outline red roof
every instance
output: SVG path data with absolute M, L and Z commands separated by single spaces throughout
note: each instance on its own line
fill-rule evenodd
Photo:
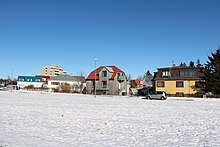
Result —
M 125 74 L 122 70 L 115 66 L 101 66 L 99 67 L 95 70 L 92 71 L 88 76 L 86 80 L 95 80 L 95 72 L 96 70 L 96 73 L 99 73 L 103 68 L 107 67 L 112 69 L 113 70 L 113 74 L 111 78 L 109 79 L 114 79 L 117 73 L 121 73 Z M 96 79 L 98 80 L 99 79 L 98 75 L 96 75 Z
M 142 80 L 134 80 L 134 81 L 139 87 L 141 84 Z
M 50 76 L 41 76 L 44 82 L 48 81 L 49 78 L 50 80 Z

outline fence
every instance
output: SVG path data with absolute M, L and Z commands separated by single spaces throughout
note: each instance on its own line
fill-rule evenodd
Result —
M 220 94 L 204 95 L 206 94 L 185 94 L 181 95 L 177 94 L 167 94 L 168 97 L 186 97 L 201 98 L 220 98 Z

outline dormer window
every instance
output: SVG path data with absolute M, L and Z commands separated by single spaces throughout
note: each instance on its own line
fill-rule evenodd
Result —
M 170 72 L 171 71 L 165 70 L 167 71 L 162 71 L 162 76 L 163 78 L 167 78 L 171 75 Z
M 32 79 L 30 78 L 27 79 L 28 82 L 32 82 Z
M 24 81 L 24 78 L 19 78 L 19 81 Z
M 197 73 L 195 70 L 181 70 L 180 73 L 180 77 L 196 77 Z

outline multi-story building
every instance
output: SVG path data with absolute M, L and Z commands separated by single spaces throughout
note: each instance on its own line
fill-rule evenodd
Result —
M 177 66 L 173 65 L 172 67 L 164 68 L 158 68 L 158 70 L 155 76 L 154 81 L 155 90 L 158 91 L 163 91 L 172 96 L 188 96 L 193 95 L 197 93 L 201 92 L 201 89 L 204 88 L 203 81 L 204 83 L 204 78 L 203 69 L 198 67 L 181 66 Z
M 41 69 L 41 75 L 46 76 L 54 76 L 61 75 L 65 75 L 68 73 L 65 71 L 57 65 L 55 64 L 54 64 L 50 66 L 42 66 Z
M 86 92 L 89 94 L 91 94 L 95 92 L 95 89 L 97 94 L 117 95 L 126 95 L 129 90 L 128 91 L 127 80 L 126 75 L 122 70 L 115 66 L 101 66 L 91 72 L 88 76 L 86 80 Z

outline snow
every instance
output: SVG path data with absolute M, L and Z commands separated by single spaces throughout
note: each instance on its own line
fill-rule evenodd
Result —
M 11 91 L 0 91 L 0 147 L 38 147 L 43 147 L 78 146 L 82 147 L 86 146 L 135 146 L 139 147 L 146 146 L 220 146 L 220 99 L 169 98 L 165 101 L 155 100 L 145 100 L 135 97 L 129 97 L 97 96 L 95 99 L 94 96 L 87 95 L 44 93 L 39 92 Z

